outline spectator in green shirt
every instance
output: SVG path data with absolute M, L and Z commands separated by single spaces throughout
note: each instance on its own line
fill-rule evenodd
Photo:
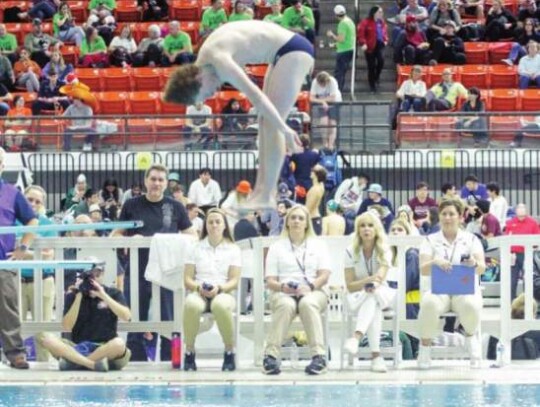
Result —
M 293 0 L 292 5 L 285 10 L 283 14 L 282 25 L 286 28 L 305 37 L 313 44 L 315 40 L 315 33 L 314 29 L 315 25 L 314 17 L 312 9 L 303 5 L 301 0 Z
M 270 4 L 272 12 L 264 17 L 264 21 L 267 21 L 275 23 L 279 25 L 282 25 L 283 14 L 281 12 L 282 5 L 280 0 L 273 0 Z
M 87 67 L 102 68 L 108 66 L 108 57 L 106 44 L 102 37 L 100 37 L 96 28 L 91 26 L 86 28 L 85 34 L 85 38 L 82 43 L 80 49 L 80 65 Z
M 84 37 L 84 30 L 80 27 L 76 26 L 76 22 L 72 15 L 70 7 L 67 2 L 62 2 L 58 11 L 53 17 L 53 32 L 54 36 L 64 42 L 75 42 L 76 46 L 80 46 Z
M 234 9 L 233 12 L 229 17 L 229 22 L 249 20 L 253 20 L 253 12 L 250 8 L 246 7 L 245 3 L 241 0 L 237 0 L 234 5 Z
M 346 74 L 350 67 L 353 58 L 354 50 L 356 43 L 356 28 L 354 23 L 346 14 L 346 8 L 342 5 L 336 5 L 334 8 L 334 14 L 338 20 L 337 33 L 336 35 L 330 30 L 327 31 L 327 37 L 328 37 L 336 42 L 336 62 L 334 76 L 337 81 L 340 92 L 343 92 L 345 84 L 345 80 Z
M 17 40 L 14 34 L 8 33 L 5 25 L 0 23 L 0 54 L 6 56 L 10 61 L 13 65 L 16 62 L 17 58 L 16 52 L 18 47 Z
M 91 15 L 95 15 L 101 18 L 111 15 L 116 8 L 116 0 L 91 0 L 88 5 L 88 9 Z
M 32 31 L 24 37 L 24 46 L 31 54 L 31 59 L 38 63 L 42 69 L 49 61 L 52 51 L 51 46 L 58 50 L 64 44 L 57 39 L 43 32 L 42 26 L 42 22 L 39 18 L 35 18 L 32 23 Z
M 228 21 L 227 15 L 223 7 L 222 0 L 212 0 L 211 7 L 205 10 L 202 17 L 200 29 L 200 34 L 202 38 L 206 37 L 212 32 L 220 26 Z
M 173 21 L 169 23 L 169 33 L 165 38 L 163 42 L 163 51 L 162 66 L 169 66 L 173 64 L 177 64 L 181 65 L 193 62 L 195 59 L 193 54 L 191 38 L 188 34 L 180 30 L 180 23 L 177 21 Z

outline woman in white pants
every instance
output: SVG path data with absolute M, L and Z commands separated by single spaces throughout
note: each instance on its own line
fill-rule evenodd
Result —
M 352 354 L 357 353 L 360 340 L 367 334 L 372 355 L 371 371 L 385 373 L 387 369 L 384 359 L 380 355 L 380 339 L 383 316 L 382 310 L 391 305 L 394 297 L 394 290 L 387 286 L 386 276 L 391 263 L 391 253 L 383 225 L 377 216 L 369 210 L 356 218 L 352 244 L 346 250 L 344 263 L 345 267 L 345 281 L 349 292 L 348 301 L 350 309 L 357 312 L 357 321 L 354 336 L 346 341 L 345 350 Z
M 481 344 L 476 335 L 480 322 L 480 312 L 482 308 L 482 297 L 479 287 L 478 276 L 484 273 L 485 269 L 484 251 L 481 243 L 475 235 L 461 229 L 461 223 L 464 207 L 459 199 L 443 200 L 439 205 L 440 231 L 426 237 L 420 248 L 420 268 L 422 276 L 431 276 L 432 266 L 435 265 L 450 273 L 453 265 L 465 265 L 475 268 L 475 292 L 471 295 L 438 295 L 431 293 L 431 277 L 428 284 L 423 284 L 429 288 L 422 293 L 418 318 L 421 341 L 417 362 L 420 369 L 428 369 L 431 364 L 431 341 L 439 332 L 441 314 L 451 311 L 457 313 L 459 320 L 465 331 L 466 339 L 470 353 L 471 367 L 479 367 L 481 359 Z

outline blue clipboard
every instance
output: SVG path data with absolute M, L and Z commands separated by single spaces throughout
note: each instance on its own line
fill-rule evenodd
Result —
M 434 265 L 432 266 L 431 281 L 431 290 L 433 294 L 458 295 L 471 295 L 475 293 L 475 268 L 473 267 L 461 265 L 453 265 L 451 272 L 446 272 L 438 266 Z

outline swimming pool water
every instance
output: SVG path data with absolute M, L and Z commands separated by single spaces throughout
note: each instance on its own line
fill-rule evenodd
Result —
M 297 407 L 358 406 L 377 407 L 381 406 L 440 407 L 514 406 L 525 407 L 540 405 L 540 385 L 464 385 L 460 384 L 392 385 L 375 384 L 355 385 L 338 385 L 314 383 L 310 385 L 184 385 L 92 385 L 0 386 L 0 407 L 29 406 L 44 406 L 48 407 L 65 406 L 115 407 L 142 406 L 197 406 L 278 407 Z

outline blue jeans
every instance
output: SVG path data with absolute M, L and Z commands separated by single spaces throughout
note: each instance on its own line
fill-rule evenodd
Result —
M 407 112 L 411 110 L 411 108 L 416 112 L 424 111 L 425 109 L 425 102 L 426 104 L 425 98 L 416 98 L 405 96 L 405 97 L 401 105 L 400 111 Z
M 91 128 L 80 128 L 72 129 L 68 128 L 64 133 L 64 140 L 63 151 L 71 151 L 71 145 L 72 137 L 77 134 L 85 134 L 86 136 L 84 142 L 92 144 L 95 140 L 96 136 L 95 130 Z
M 0 116 L 6 116 L 10 108 L 8 104 L 4 102 L 0 102 Z
M 534 79 L 528 76 L 520 75 L 519 76 L 519 88 L 522 89 L 527 89 L 532 81 L 533 82 L 534 82 L 539 89 L 540 87 L 540 76 L 538 76 Z
M 52 18 L 55 13 L 56 13 L 56 9 L 50 4 L 45 2 L 40 2 L 32 7 L 28 12 L 28 15 L 33 18 L 38 18 L 42 20 L 42 21 L 46 19 Z
M 186 52 L 183 52 L 176 56 L 175 60 L 171 63 L 168 57 L 164 55 L 163 54 L 162 61 L 162 66 L 167 67 L 173 65 L 171 64 L 179 65 L 188 64 L 194 62 L 195 58 L 194 54 Z
M 527 54 L 525 47 L 516 42 L 514 44 L 513 42 L 509 55 L 509 59 L 513 61 L 514 62 L 518 61 L 519 59 Z
M 350 67 L 351 62 L 353 58 L 353 51 L 338 52 L 336 55 L 336 62 L 334 76 L 337 81 L 339 89 L 342 93 L 345 85 L 345 80 L 346 74 Z

